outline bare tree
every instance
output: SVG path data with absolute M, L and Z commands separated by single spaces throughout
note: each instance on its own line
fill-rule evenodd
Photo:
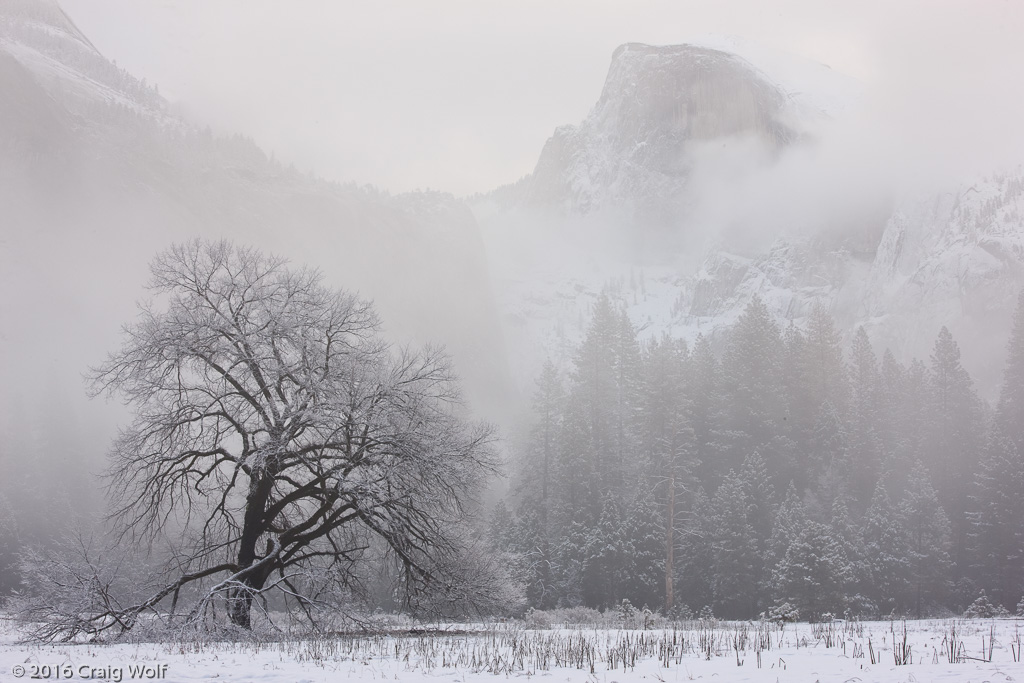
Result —
M 71 631 L 130 630 L 139 614 L 168 599 L 176 606 L 180 594 L 200 595 L 191 614 L 194 618 L 214 596 L 226 597 L 230 622 L 249 629 L 253 601 L 275 590 L 307 609 L 318 591 L 349 584 L 364 550 L 381 544 L 400 561 L 406 588 L 413 590 L 451 583 L 445 572 L 462 548 L 457 528 L 467 496 L 493 467 L 491 428 L 464 420 L 458 390 L 447 356 L 439 350 L 392 349 L 379 338 L 378 320 L 370 305 L 349 294 L 327 288 L 316 271 L 289 269 L 283 260 L 226 243 L 195 242 L 165 251 L 152 262 L 152 299 L 126 329 L 123 346 L 90 375 L 93 392 L 121 395 L 134 412 L 134 420 L 113 443 L 109 479 L 113 518 L 120 542 L 138 544 L 173 538 L 173 571 L 163 588 L 142 602 L 84 616 Z

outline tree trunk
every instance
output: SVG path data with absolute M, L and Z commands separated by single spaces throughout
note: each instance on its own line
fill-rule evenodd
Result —
M 265 475 L 251 480 L 247 499 L 242 531 L 239 546 L 237 563 L 240 569 L 252 566 L 257 560 L 256 546 L 266 527 L 265 512 L 273 483 L 273 477 Z M 269 573 L 269 567 L 263 567 L 258 570 L 245 576 L 240 583 L 244 585 L 230 588 L 228 592 L 228 615 L 231 622 L 237 626 L 247 629 L 251 629 L 251 607 L 254 594 L 262 588 Z
M 247 577 L 243 582 L 245 587 L 231 588 L 228 593 L 227 606 L 227 613 L 231 623 L 247 630 L 251 629 L 251 608 L 254 591 L 260 588 L 251 584 L 251 580 Z
M 668 486 L 668 496 L 666 518 L 666 551 L 665 574 L 665 609 L 667 614 L 672 608 L 674 600 L 674 514 L 675 490 L 674 475 L 670 475 Z

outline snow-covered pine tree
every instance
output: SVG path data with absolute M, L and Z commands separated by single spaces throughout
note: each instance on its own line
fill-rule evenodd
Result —
M 622 536 L 623 518 L 621 508 L 615 496 L 610 493 L 605 495 L 600 519 L 597 525 L 589 531 L 585 551 L 585 563 L 583 569 L 583 591 L 584 603 L 590 607 L 607 608 L 621 600 L 624 580 L 624 540 Z
M 782 382 L 787 413 L 783 417 L 782 431 L 792 444 L 792 455 L 779 464 L 779 481 L 797 481 L 802 488 L 807 486 L 812 479 L 807 464 L 812 460 L 812 439 L 818 408 L 813 401 L 807 358 L 807 345 L 805 336 L 791 321 L 783 335 Z
M 835 497 L 848 489 L 852 469 L 848 452 L 848 437 L 846 427 L 839 412 L 830 401 L 826 401 L 818 410 L 811 441 L 811 456 L 804 466 L 809 472 L 817 475 L 815 486 L 824 505 L 830 506 Z
M 775 489 L 770 476 L 767 465 L 759 453 L 755 451 L 744 459 L 739 474 L 748 505 L 748 518 L 759 540 L 759 549 L 763 549 L 771 532 L 773 518 L 775 510 Z
M 740 618 L 756 612 L 757 603 L 758 571 L 760 560 L 758 553 L 756 533 L 749 521 L 749 503 L 741 477 L 734 472 L 730 472 L 717 490 L 714 499 L 714 533 L 712 546 L 714 563 L 713 590 L 716 614 L 731 618 Z
M 644 474 L 639 453 L 641 422 L 641 395 L 643 379 L 643 369 L 639 343 L 636 331 L 624 307 L 619 309 L 617 317 L 616 352 L 616 369 L 615 442 L 618 465 L 617 469 L 624 473 L 627 482 L 632 483 Z
M 692 426 L 692 404 L 686 386 L 689 373 L 689 354 L 684 342 L 674 341 L 666 336 L 647 345 L 644 355 L 644 379 L 641 395 L 641 437 L 648 476 L 641 478 L 639 495 L 646 495 L 648 491 L 657 491 L 658 498 L 664 501 L 664 528 L 662 559 L 665 573 L 663 582 L 666 609 L 670 609 L 674 601 L 674 579 L 675 525 L 679 499 L 686 489 L 691 488 L 691 479 L 696 466 L 696 449 Z
M 833 499 L 829 524 L 833 538 L 842 550 L 837 559 L 845 559 L 846 567 L 842 570 L 846 583 L 843 588 L 847 605 L 859 611 L 868 606 L 865 599 L 867 575 L 868 574 L 862 535 L 852 516 L 847 501 L 849 495 L 838 495 Z
M 665 530 L 660 521 L 661 516 L 656 509 L 654 501 L 650 493 L 639 491 L 627 511 L 620 533 L 623 542 L 622 577 L 622 597 L 639 606 L 646 605 L 652 608 L 663 604 L 665 582 L 664 578 L 665 564 Z
M 585 448 L 592 461 L 594 483 L 601 494 L 612 490 L 621 500 L 626 496 L 625 485 L 633 479 L 635 462 L 640 372 L 639 352 L 635 333 L 624 312 L 617 310 L 608 296 L 603 293 L 595 305 L 592 320 L 583 342 L 577 351 L 570 392 L 582 418 L 586 441 Z
M 923 397 L 917 397 L 917 403 L 909 403 L 908 389 L 911 383 L 909 371 L 896 360 L 888 347 L 882 357 L 880 373 L 880 393 L 879 397 L 880 415 L 880 445 L 881 451 L 880 478 L 884 477 L 893 490 L 900 490 L 911 463 L 919 453 L 919 446 L 921 441 L 920 430 L 915 431 L 914 426 L 921 422 L 911 419 L 911 411 L 922 411 Z M 925 370 L 920 366 L 922 379 Z
M 1024 460 L 1011 439 L 994 429 L 976 475 L 968 513 L 971 557 L 977 583 L 1000 604 L 1013 606 L 1024 590 Z
M 1008 347 L 1007 363 L 995 417 L 999 432 L 1013 442 L 1019 452 L 1024 453 L 1024 291 L 1019 297 L 1013 320 L 1013 325 Z
M 638 403 L 640 419 L 639 439 L 644 457 L 652 468 L 650 474 L 664 475 L 664 464 L 674 460 L 672 456 L 678 452 L 677 441 L 684 430 L 688 432 L 687 445 L 692 449 L 693 431 L 691 425 L 692 402 L 687 390 L 689 370 L 689 353 L 685 342 L 663 336 L 644 345 L 642 360 L 642 381 Z M 692 461 L 694 454 L 688 453 Z
M 916 462 L 924 459 L 931 426 L 929 372 L 927 366 L 920 360 L 914 358 L 902 374 L 901 392 L 897 395 L 886 397 L 886 405 L 891 399 L 898 400 L 895 410 L 889 415 L 890 427 L 895 438 L 890 444 L 888 472 L 904 484 Z
M 841 418 L 845 418 L 849 395 L 849 388 L 840 335 L 831 316 L 821 303 L 816 303 L 810 313 L 806 332 L 805 359 L 812 403 L 815 407 L 830 404 Z
M 881 467 L 881 401 L 882 393 L 877 360 L 869 339 L 863 327 L 858 327 L 851 346 L 849 375 L 851 379 L 848 439 L 849 456 L 851 468 L 851 483 L 858 501 L 866 502 L 872 495 L 872 490 L 880 475 Z
M 710 485 L 717 485 L 727 470 L 722 468 L 724 416 L 726 403 L 722 393 L 722 374 L 720 364 L 708 339 L 701 334 L 695 340 L 690 362 L 690 377 L 686 392 L 691 411 L 691 423 L 695 442 L 698 479 Z
M 576 521 L 570 521 L 562 527 L 553 542 L 553 558 L 552 573 L 555 592 L 559 606 L 573 607 L 584 604 L 584 588 L 589 536 L 589 531 L 584 525 Z
M 785 409 L 781 372 L 782 343 L 778 326 L 764 302 L 755 295 L 730 331 L 722 364 L 726 401 L 726 469 L 738 469 L 744 456 L 757 450 L 764 457 L 770 469 L 776 470 L 782 455 L 778 446 Z
M 492 509 L 487 532 L 487 539 L 496 550 L 510 550 L 515 544 L 513 529 L 515 520 L 505 500 L 503 499 L 497 502 Z
M 748 522 L 753 530 L 757 552 L 755 562 L 755 583 L 759 587 L 765 584 L 767 571 L 765 565 L 765 559 L 775 513 L 775 491 L 766 464 L 759 453 L 755 452 L 745 458 L 739 473 L 739 478 L 746 496 Z M 759 601 L 763 601 L 763 596 L 759 595 Z
M 898 510 L 889 497 L 884 484 L 880 481 L 876 485 L 871 501 L 865 516 L 862 534 L 862 545 L 866 570 L 865 590 L 867 595 L 877 606 L 882 613 L 888 613 L 905 605 L 910 592 L 910 563 L 905 531 L 900 524 Z
M 551 468 L 549 520 L 553 528 L 552 534 L 558 535 L 553 529 L 564 528 L 572 522 L 578 523 L 589 529 L 598 522 L 601 510 L 600 484 L 596 472 L 596 460 L 591 450 L 592 446 L 590 424 L 591 414 L 589 408 L 575 390 L 567 397 L 564 414 L 556 445 L 555 458 Z
M 557 452 L 557 446 L 565 408 L 565 395 L 560 376 L 555 366 L 549 359 L 545 363 L 539 376 L 533 398 L 533 424 L 530 436 L 526 461 L 521 478 L 522 488 L 530 491 L 537 495 L 543 525 L 547 528 L 551 494 L 551 485 Z
M 684 603 L 696 610 L 713 602 L 716 571 L 714 551 L 716 525 L 714 504 L 699 485 L 693 496 L 691 510 L 677 544 L 677 558 L 675 583 L 679 590 L 679 598 L 676 604 Z
M 952 540 L 951 558 L 963 570 L 967 559 L 964 554 L 967 537 L 966 513 L 969 488 L 966 483 L 971 481 L 979 461 L 984 431 L 982 405 L 974 390 L 970 376 L 961 364 L 959 348 L 948 329 L 943 327 L 940 331 L 932 353 L 929 377 L 927 438 L 924 452 L 926 465 L 933 474 L 934 484 L 950 516 Z
M 830 525 L 807 519 L 775 569 L 774 578 L 774 593 L 776 603 L 787 602 L 796 607 L 803 618 L 815 618 L 827 612 L 843 613 L 848 601 L 847 589 L 854 583 L 853 572 L 841 545 L 835 538 Z
M 1009 616 L 1009 612 L 1002 604 L 994 604 L 983 590 L 979 595 L 967 608 L 962 615 L 967 618 L 973 618 L 988 619 Z
M 583 443 L 579 445 L 591 460 L 591 470 L 597 490 L 606 491 L 614 484 L 617 490 L 623 482 L 617 439 L 619 389 L 617 385 L 618 376 L 619 320 L 611 299 L 603 293 L 594 306 L 593 317 L 583 341 L 576 354 L 571 386 L 571 397 L 581 422 Z
M 774 589 L 773 577 L 789 548 L 795 541 L 807 522 L 806 510 L 794 486 L 791 482 L 773 517 L 772 530 L 766 545 L 764 556 L 765 575 L 762 584 L 762 591 L 772 594 L 773 598 L 783 598 L 773 593 Z
M 906 368 L 898 362 L 890 349 L 886 348 L 882 356 L 879 371 L 879 392 L 880 409 L 882 413 L 883 437 L 883 446 L 893 444 L 894 440 L 887 430 L 892 427 L 892 421 L 887 419 L 895 413 L 894 409 L 900 405 L 902 396 L 905 392 L 906 374 Z
M 521 502 L 514 517 L 509 518 L 507 508 L 502 502 L 496 506 L 494 514 L 495 523 L 501 526 L 496 517 L 505 514 L 507 521 L 503 524 L 505 545 L 502 549 L 512 554 L 519 562 L 519 577 L 525 586 L 525 594 L 528 605 L 538 609 L 549 609 L 555 606 L 557 598 L 552 575 L 552 567 L 551 546 L 543 523 L 539 501 L 536 497 L 526 497 Z
M 903 496 L 899 505 L 899 521 L 906 535 L 912 593 L 912 603 L 916 616 L 921 617 L 930 603 L 941 600 L 949 590 L 951 563 L 949 552 L 950 546 L 950 522 L 931 483 L 927 468 L 919 461 L 912 466 Z

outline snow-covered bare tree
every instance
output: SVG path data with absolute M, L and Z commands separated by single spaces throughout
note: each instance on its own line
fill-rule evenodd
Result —
M 199 595 L 199 605 L 215 596 L 225 598 L 230 622 L 248 629 L 253 600 L 275 590 L 306 608 L 313 593 L 351 582 L 364 551 L 383 547 L 398 560 L 406 589 L 440 587 L 445 594 L 466 596 L 453 582 L 451 568 L 473 566 L 457 558 L 469 546 L 459 525 L 469 494 L 493 466 L 491 428 L 466 420 L 448 358 L 441 350 L 393 349 L 381 339 L 373 307 L 351 294 L 328 288 L 315 270 L 289 268 L 284 260 L 230 244 L 197 241 L 173 247 L 154 259 L 150 287 L 154 298 L 126 328 L 122 347 L 91 373 L 92 391 L 122 396 L 135 415 L 112 446 L 109 475 L 112 517 L 123 543 L 144 544 L 161 538 L 176 548 L 165 586 L 143 602 L 82 615 L 68 626 L 81 632 L 131 628 L 140 612 L 183 594 Z

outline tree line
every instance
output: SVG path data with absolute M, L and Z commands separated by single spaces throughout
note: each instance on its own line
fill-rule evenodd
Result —
M 928 361 L 899 362 L 887 349 L 879 360 L 864 329 L 857 329 L 847 350 L 829 312 L 815 307 L 803 329 L 779 326 L 764 303 L 756 296 L 720 342 L 699 336 L 691 346 L 668 336 L 641 342 L 624 310 L 602 295 L 568 373 L 546 364 L 536 384 L 531 429 L 518 458 L 512 496 L 495 511 L 490 533 L 494 547 L 519 554 L 529 604 L 538 609 L 578 605 L 606 608 L 624 599 L 679 614 L 709 608 L 718 616 L 740 618 L 773 611 L 809 618 L 826 613 L 927 615 L 963 609 L 982 593 L 1013 611 L 1024 589 L 1024 295 L 1016 310 L 1003 386 L 994 409 L 978 396 L 951 333 L 942 327 Z

